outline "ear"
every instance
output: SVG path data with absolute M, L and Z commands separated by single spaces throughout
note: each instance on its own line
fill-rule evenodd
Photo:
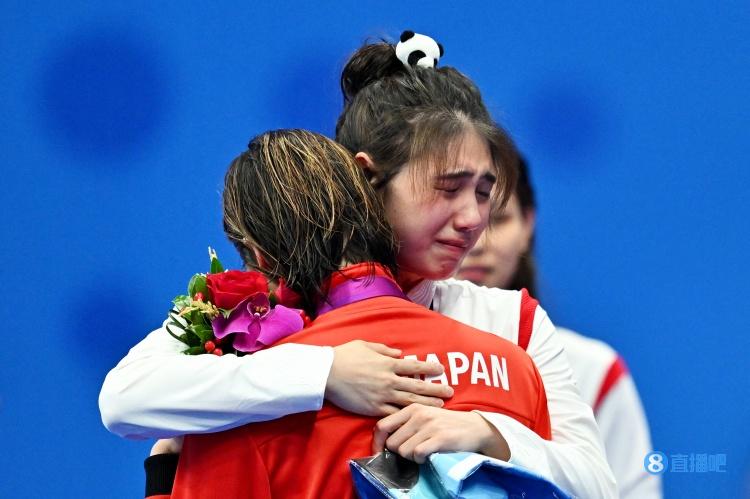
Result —
M 414 37 L 415 33 L 413 31 L 407 30 L 405 32 L 404 30 L 400 36 L 400 40 L 402 43 L 405 42 L 413 37 Z
M 444 48 L 441 43 L 437 43 L 439 49 L 439 53 L 440 57 L 443 57 L 444 53 Z
M 366 177 L 371 184 L 375 184 L 377 176 L 378 171 L 373 160 L 367 153 L 363 152 L 357 152 L 354 157 L 355 160 L 359 166 L 363 171 Z

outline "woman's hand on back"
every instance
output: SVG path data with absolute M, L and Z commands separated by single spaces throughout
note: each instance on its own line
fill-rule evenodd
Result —
M 442 364 L 400 358 L 402 352 L 382 344 L 356 340 L 334 348 L 334 359 L 328 379 L 325 392 L 325 398 L 335 405 L 345 410 L 367 416 L 383 416 L 396 413 L 403 407 L 416 403 L 427 406 L 442 407 L 444 398 L 453 396 L 453 389 L 448 386 L 427 382 L 413 377 L 414 375 L 433 376 L 442 374 L 444 370 Z

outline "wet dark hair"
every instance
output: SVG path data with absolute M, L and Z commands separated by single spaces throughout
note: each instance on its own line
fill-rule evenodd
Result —
M 473 130 L 488 143 L 497 182 L 493 202 L 500 205 L 504 205 L 515 185 L 517 155 L 513 144 L 507 133 L 493 121 L 484 104 L 479 90 L 470 79 L 452 67 L 426 68 L 404 66 L 396 56 L 394 46 L 383 41 L 364 45 L 347 62 L 341 76 L 341 87 L 344 100 L 344 109 L 336 124 L 336 140 L 353 153 L 366 152 L 375 164 L 377 172 L 371 181 L 376 188 L 383 187 L 407 162 L 416 163 L 420 166 L 413 169 L 416 176 L 440 172 L 452 163 L 460 140 L 465 132 Z
M 264 133 L 251 140 L 248 150 L 239 155 L 231 164 L 226 174 L 223 196 L 223 222 L 226 235 L 238 250 L 246 267 L 260 271 L 272 279 L 283 278 L 288 286 L 302 296 L 304 309 L 314 316 L 315 306 L 326 293 L 324 285 L 328 278 L 344 264 L 374 262 L 382 264 L 396 275 L 396 246 L 393 232 L 387 223 L 382 203 L 349 152 L 337 143 L 321 135 L 302 130 L 278 130 Z M 267 265 L 259 266 L 252 249 L 258 249 Z
M 510 289 L 519 289 L 526 288 L 532 296 L 537 296 L 536 267 L 534 255 L 534 241 L 535 237 L 532 233 L 529 243 L 527 251 L 521 255 L 516 271 L 508 287 Z M 530 210 L 536 210 L 536 202 L 534 190 L 531 183 L 528 166 L 525 158 L 519 156 L 518 169 L 518 178 L 515 191 L 523 216 L 527 215 Z

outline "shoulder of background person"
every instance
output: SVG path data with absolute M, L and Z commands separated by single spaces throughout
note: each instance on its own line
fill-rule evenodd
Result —
M 609 345 L 603 341 L 589 337 L 568 329 L 558 327 L 557 331 L 563 343 L 574 373 L 576 384 L 584 401 L 596 410 L 612 388 L 628 374 L 627 366 L 621 356 Z

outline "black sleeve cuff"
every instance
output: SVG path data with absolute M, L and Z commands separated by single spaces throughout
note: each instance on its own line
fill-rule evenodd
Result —
M 171 494 L 178 464 L 179 454 L 169 453 L 171 454 L 159 454 L 148 457 L 144 462 L 144 466 L 146 477 L 145 497 L 157 495 L 167 495 Z

